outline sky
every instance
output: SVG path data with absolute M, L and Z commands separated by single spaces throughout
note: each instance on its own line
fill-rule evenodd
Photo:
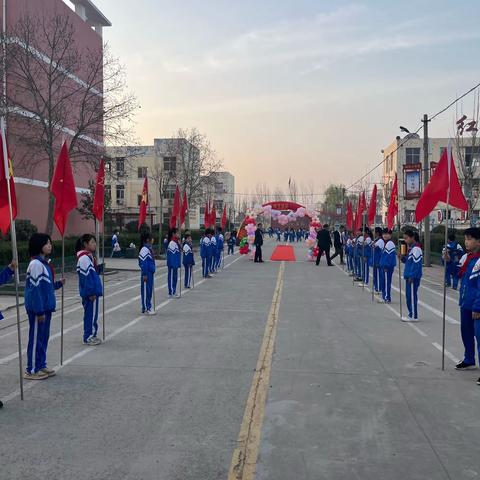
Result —
M 480 81 L 478 54 L 480 42 L 480 12 L 478 0 L 365 1 L 281 0 L 185 0 L 178 2 L 159 0 L 93 0 L 114 26 L 105 29 L 104 38 L 126 67 L 129 86 L 142 106 L 136 117 L 136 134 L 143 145 L 153 144 L 153 138 L 169 137 L 180 127 L 196 127 L 209 137 L 226 169 L 235 175 L 237 192 L 250 192 L 260 183 L 287 189 L 289 177 L 319 193 L 330 183 L 351 184 L 382 159 L 381 151 L 399 135 L 399 124 L 415 131 L 424 113 L 432 115 Z M 452 109 L 430 124 L 430 135 L 442 137 L 452 134 L 457 111 Z M 457 107 L 468 114 L 472 112 L 473 98 L 471 94 Z

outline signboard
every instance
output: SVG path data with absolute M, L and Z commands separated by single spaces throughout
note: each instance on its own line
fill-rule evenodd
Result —
M 404 198 L 407 199 L 419 198 L 421 195 L 421 163 L 416 164 L 404 165 L 403 169 L 404 171 Z
M 301 205 L 297 203 L 293 202 L 285 201 L 274 201 L 272 202 L 266 203 L 262 205 L 264 207 L 268 205 L 270 205 L 274 210 L 278 210 L 282 211 L 289 210 L 295 211 L 299 208 L 306 208 Z

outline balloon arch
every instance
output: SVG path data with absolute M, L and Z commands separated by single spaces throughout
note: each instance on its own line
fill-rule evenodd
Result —
M 272 201 L 262 205 L 255 206 L 252 210 L 248 212 L 239 229 L 238 236 L 240 240 L 240 253 L 246 254 L 250 251 L 254 241 L 257 222 L 257 218 L 260 216 L 277 221 L 279 225 L 286 227 L 289 223 L 294 222 L 299 218 L 309 217 L 310 221 L 309 234 L 306 240 L 307 247 L 309 248 L 309 257 L 313 256 L 316 237 L 316 229 L 321 226 L 316 210 L 312 208 L 301 205 L 295 202 L 287 201 Z

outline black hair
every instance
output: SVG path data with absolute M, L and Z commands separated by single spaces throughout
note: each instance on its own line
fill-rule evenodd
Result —
M 45 245 L 50 241 L 51 243 L 51 238 L 48 234 L 42 233 L 33 233 L 29 240 L 29 253 L 30 257 L 34 257 L 42 254 L 42 250 Z
M 480 228 L 476 227 L 469 227 L 471 228 L 467 228 L 464 232 L 464 234 L 467 238 L 467 236 L 477 240 L 480 240 Z
M 452 232 L 448 234 L 448 240 L 450 241 L 454 241 L 456 237 L 455 235 L 456 234 Z
M 219 226 L 216 228 L 217 232 L 222 232 L 223 230 L 221 226 Z
M 391 235 L 393 233 L 391 229 L 387 228 L 384 228 L 382 233 L 385 234 L 389 234 Z
M 169 243 L 171 241 L 173 236 L 177 234 L 177 228 L 175 227 L 169 230 L 168 237 L 168 239 Z
M 151 233 L 149 231 L 145 231 L 143 232 L 142 233 L 140 239 L 141 246 L 145 245 L 147 242 L 147 241 L 151 239 L 152 237 Z
M 415 241 L 418 243 L 420 243 L 420 237 L 418 232 L 416 231 L 415 230 L 414 235 Z
M 407 229 L 402 233 L 407 236 L 411 238 L 415 238 L 415 232 L 411 229 Z
M 84 249 L 84 245 L 89 243 L 92 239 L 95 239 L 94 235 L 90 234 L 85 234 L 77 240 L 75 248 L 76 252 L 78 252 Z
M 328 229 L 329 227 L 329 223 L 328 225 L 327 223 L 323 225 L 324 230 L 325 229 Z
M 383 232 L 383 229 L 382 228 L 377 226 L 376 228 L 375 226 L 375 233 L 380 235 L 381 236 Z
M 186 241 L 187 239 L 192 237 L 190 233 L 185 233 L 184 238 Z

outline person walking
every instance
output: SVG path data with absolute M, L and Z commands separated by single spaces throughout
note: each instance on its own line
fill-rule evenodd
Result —
M 316 261 L 316 265 L 319 265 L 322 254 L 325 252 L 326 260 L 328 266 L 334 266 L 331 262 L 330 254 L 330 250 L 332 243 L 328 224 L 324 224 L 322 230 L 319 231 L 317 235 L 318 253 Z
M 335 249 L 335 252 L 331 259 L 332 260 L 338 256 L 340 256 L 340 264 L 344 266 L 344 259 L 343 255 L 344 255 L 343 233 L 344 227 L 340 225 L 340 231 L 336 229 L 333 233 L 333 245 Z
M 259 223 L 255 232 L 254 244 L 256 248 L 255 251 L 254 263 L 263 263 L 262 255 L 263 235 L 262 225 L 263 224 Z

